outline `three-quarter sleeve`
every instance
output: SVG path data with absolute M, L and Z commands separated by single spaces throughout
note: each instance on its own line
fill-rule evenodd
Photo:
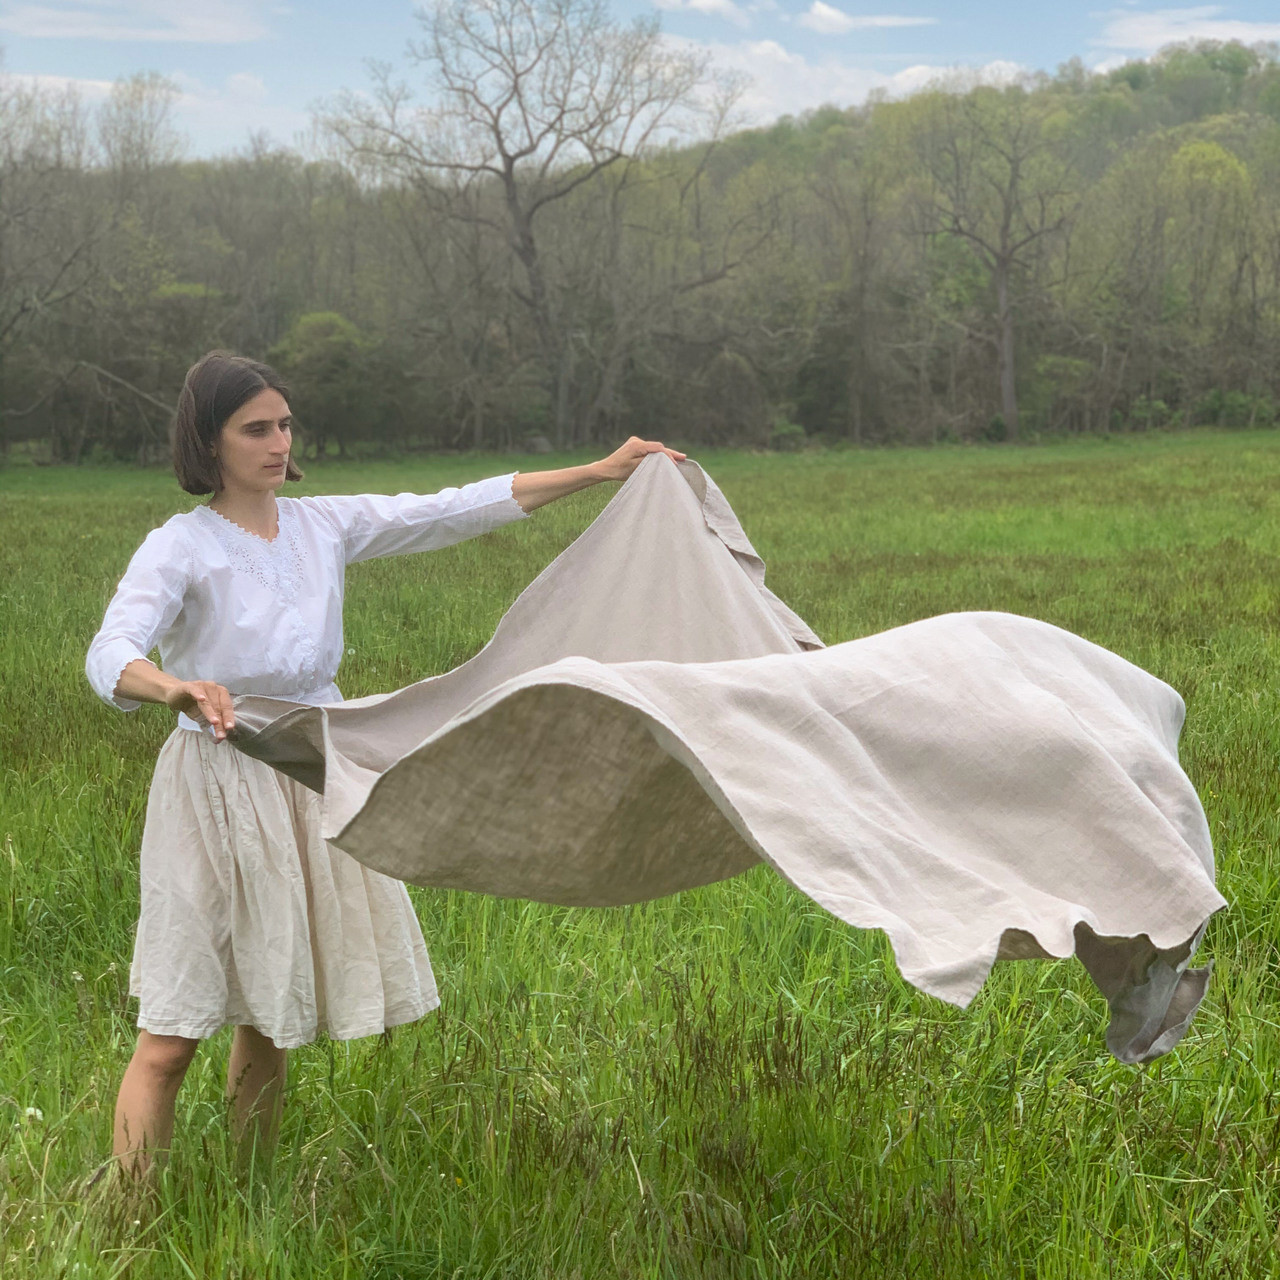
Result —
M 342 539 L 347 564 L 378 557 L 444 548 L 528 516 L 512 495 L 515 472 L 427 495 L 404 493 L 395 496 L 374 494 L 307 498 L 299 500 L 321 512 L 336 527 Z
M 190 552 L 180 534 L 166 526 L 152 531 L 133 556 L 106 611 L 101 627 L 91 644 L 86 659 L 86 674 L 93 689 L 105 702 L 127 712 L 138 709 L 140 702 L 115 695 L 115 688 L 125 667 L 137 658 L 145 659 L 180 612 L 190 575 Z

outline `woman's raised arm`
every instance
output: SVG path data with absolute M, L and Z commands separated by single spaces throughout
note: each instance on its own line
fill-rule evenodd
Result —
M 625 480 L 649 453 L 662 452 L 677 462 L 683 460 L 686 455 L 670 449 L 659 442 L 632 437 L 607 458 L 582 466 L 536 472 L 521 472 L 513 480 L 512 495 L 526 514 L 551 501 L 599 482 Z

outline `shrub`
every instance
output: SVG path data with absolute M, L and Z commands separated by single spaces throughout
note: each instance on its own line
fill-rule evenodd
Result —
M 774 419 L 767 446 L 774 451 L 792 452 L 800 450 L 805 445 L 806 435 L 804 427 L 780 415 Z
M 1224 391 L 1216 387 L 1204 395 L 1197 401 L 1193 411 L 1194 420 L 1203 424 L 1230 427 L 1270 426 L 1275 424 L 1278 414 L 1277 403 L 1266 393 L 1251 394 L 1241 391 Z
M 1139 429 L 1157 428 L 1166 425 L 1169 419 L 1169 409 L 1167 403 L 1160 398 L 1150 399 L 1144 395 L 1139 395 L 1132 403 L 1129 410 L 1129 425 Z

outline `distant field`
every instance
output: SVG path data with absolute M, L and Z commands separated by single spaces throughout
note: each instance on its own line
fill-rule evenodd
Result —
M 0 470 L 0 1277 L 550 1280 L 818 1277 L 1256 1277 L 1274 1273 L 1280 1215 L 1280 634 L 1280 433 L 1174 435 L 1022 449 L 701 455 L 768 563 L 769 584 L 832 643 L 953 609 L 1003 609 L 1041 617 L 1110 647 L 1178 687 L 1189 703 L 1182 757 L 1209 811 L 1229 911 L 1213 920 L 1204 950 L 1219 966 L 1207 1001 L 1180 1050 L 1147 1070 L 1122 1067 L 1104 1053 L 1104 1004 L 1075 962 L 1001 965 L 968 1011 L 954 1010 L 904 985 L 881 936 L 847 929 L 768 871 L 637 908 L 581 911 L 414 890 L 445 1003 L 441 1012 L 386 1039 L 310 1046 L 292 1055 L 289 1107 L 275 1169 L 252 1183 L 233 1172 L 221 1103 L 226 1033 L 196 1060 L 179 1106 L 179 1146 L 152 1213 L 134 1213 L 84 1188 L 109 1149 L 111 1106 L 134 1036 L 126 979 L 137 900 L 136 859 L 150 767 L 172 720 L 158 707 L 125 717 L 98 703 L 82 678 L 83 654 L 119 573 L 147 530 L 190 501 L 163 472 Z M 590 521 L 609 495 L 596 489 L 539 512 L 531 521 L 448 551 L 357 566 L 349 574 L 344 692 L 364 695 L 447 669 L 476 652 L 516 593 Z M 561 459 L 472 458 L 314 467 L 301 491 L 423 490 Z

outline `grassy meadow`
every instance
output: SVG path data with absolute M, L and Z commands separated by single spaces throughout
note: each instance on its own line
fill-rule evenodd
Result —
M 189 500 L 164 472 L 0 470 L 0 1277 L 377 1280 L 549 1280 L 834 1277 L 1255 1277 L 1280 1273 L 1280 785 L 1280 434 L 1204 433 L 1025 448 L 702 456 L 769 565 L 769 584 L 832 643 L 954 609 L 1003 609 L 1041 617 L 1110 647 L 1174 684 L 1189 703 L 1182 757 L 1209 810 L 1227 911 L 1212 921 L 1204 950 L 1218 965 L 1209 996 L 1181 1048 L 1148 1069 L 1121 1067 L 1104 1051 L 1104 1004 L 1076 962 L 1003 965 L 964 1012 L 918 994 L 899 979 L 883 937 L 842 926 L 763 867 L 727 883 L 635 908 L 587 911 L 413 890 L 445 1003 L 439 1013 L 381 1039 L 311 1045 L 294 1053 L 281 1145 L 271 1168 L 237 1172 L 221 1103 L 228 1033 L 201 1052 L 180 1098 L 177 1147 L 152 1203 L 138 1206 L 88 1183 L 110 1149 L 111 1105 L 135 1035 L 126 981 L 137 900 L 136 863 L 150 766 L 172 720 L 160 707 L 125 716 L 98 703 L 82 677 L 83 654 L 117 578 L 143 534 Z M 349 574 L 344 692 L 353 697 L 451 668 L 477 650 L 518 591 L 587 524 L 609 495 L 597 488 L 538 512 L 531 521 L 447 551 L 356 566 Z M 300 491 L 420 490 L 561 460 L 475 457 L 315 466 Z

